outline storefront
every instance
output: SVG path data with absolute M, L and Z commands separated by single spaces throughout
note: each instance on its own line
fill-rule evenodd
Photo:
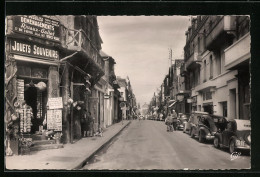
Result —
M 13 16 L 7 18 L 7 29 L 5 67 L 5 114 L 6 138 L 8 142 L 8 146 L 10 154 L 20 154 L 25 149 L 29 149 L 32 145 L 37 151 L 36 141 L 47 140 L 59 143 L 60 136 L 62 135 L 62 112 L 63 104 L 60 96 L 59 79 L 59 49 L 55 47 L 54 43 L 58 44 L 59 40 L 59 22 L 39 16 Z

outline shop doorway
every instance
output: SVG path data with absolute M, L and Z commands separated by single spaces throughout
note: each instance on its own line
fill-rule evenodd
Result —
M 31 123 L 32 123 L 31 130 L 32 135 L 38 131 L 39 131 L 39 126 L 43 126 L 43 122 L 45 117 L 46 111 L 47 95 L 47 91 L 41 91 L 36 88 L 38 87 L 32 86 L 26 87 L 25 85 L 24 95 L 24 99 L 26 104 L 32 108 L 33 118 L 32 116 Z M 45 128 L 47 128 L 46 125 Z M 27 85 L 29 84 L 24 84 Z

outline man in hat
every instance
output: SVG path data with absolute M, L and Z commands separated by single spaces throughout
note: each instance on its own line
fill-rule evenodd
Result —
M 172 114 L 171 114 L 173 121 L 173 127 L 176 132 L 177 129 L 177 114 L 174 109 L 173 111 L 172 109 Z

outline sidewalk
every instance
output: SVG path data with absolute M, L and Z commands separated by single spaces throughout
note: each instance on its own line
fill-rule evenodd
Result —
M 80 169 L 85 162 L 107 143 L 111 141 L 116 135 L 128 125 L 132 121 L 124 120 L 123 124 L 120 122 L 113 125 L 106 129 L 102 137 L 95 137 L 83 138 L 75 143 L 73 144 L 64 144 L 64 148 L 57 149 L 53 149 L 45 150 L 34 152 L 30 155 L 8 156 L 7 155 L 5 159 L 6 169 L 11 170 L 41 170 L 45 169 L 62 170 L 71 170 Z

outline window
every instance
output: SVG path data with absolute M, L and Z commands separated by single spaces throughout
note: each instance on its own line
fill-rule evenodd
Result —
M 200 41 L 200 37 L 198 37 L 198 53 L 202 52 L 201 51 Z
M 227 102 L 223 102 L 222 104 L 223 112 L 223 116 L 226 117 L 227 117 Z
M 221 73 L 221 60 L 220 51 L 219 50 L 215 52 L 215 56 L 216 68 L 216 75 L 220 75 Z
M 205 100 L 209 100 L 212 99 L 212 92 L 208 91 L 204 92 L 203 93 L 203 98 L 204 102 Z
M 203 82 L 206 82 L 206 60 L 204 60 L 204 78 Z
M 203 33 L 203 52 L 205 50 L 206 44 L 206 30 L 204 28 Z
M 212 79 L 213 77 L 213 63 L 212 54 L 210 57 L 210 78 L 208 79 Z

